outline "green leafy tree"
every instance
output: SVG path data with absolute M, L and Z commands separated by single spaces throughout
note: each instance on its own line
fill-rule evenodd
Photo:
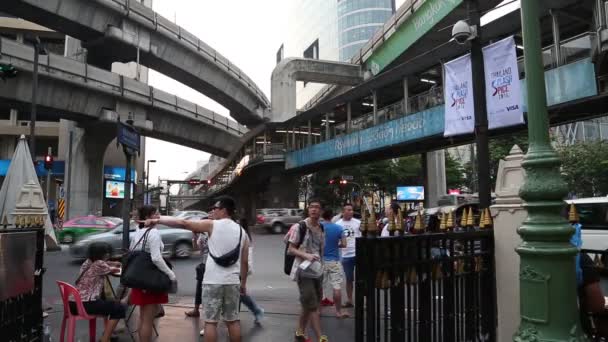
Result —
M 557 148 L 562 162 L 562 173 L 569 186 L 570 191 L 580 197 L 605 196 L 608 192 L 608 142 L 604 141 L 596 141 L 592 142 L 583 142 L 568 146 L 562 146 Z
M 455 159 L 448 153 L 445 153 L 446 182 L 448 189 L 460 189 L 465 183 L 465 171 L 463 166 Z

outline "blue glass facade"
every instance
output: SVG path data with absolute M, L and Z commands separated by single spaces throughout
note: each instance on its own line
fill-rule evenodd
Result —
M 365 44 L 384 24 L 392 15 L 394 11 L 394 0 L 338 0 L 338 25 L 339 47 L 339 57 L 341 61 L 347 61 L 359 51 L 363 44 Z

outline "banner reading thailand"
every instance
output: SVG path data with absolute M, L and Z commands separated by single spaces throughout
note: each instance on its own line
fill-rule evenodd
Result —
M 471 56 L 468 54 L 444 64 L 445 72 L 445 89 L 444 93 L 445 103 L 445 122 L 444 137 L 470 133 L 474 132 L 474 110 L 472 80 Z
M 519 78 L 515 41 L 512 36 L 498 42 L 483 48 L 486 88 L 486 97 L 489 129 L 511 126 L 524 123 L 521 88 Z

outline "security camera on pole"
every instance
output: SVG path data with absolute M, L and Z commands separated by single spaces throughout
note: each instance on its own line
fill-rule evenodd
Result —
M 130 114 L 128 119 L 125 124 L 118 119 L 117 126 L 117 144 L 122 145 L 126 160 L 124 200 L 123 201 L 123 235 L 122 246 L 125 253 L 129 248 L 129 234 L 130 224 L 131 202 L 131 168 L 132 156 L 140 152 L 140 134 L 133 125 L 133 121 Z

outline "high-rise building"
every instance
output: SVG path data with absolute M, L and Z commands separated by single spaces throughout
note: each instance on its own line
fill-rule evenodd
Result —
M 325 60 L 340 61 L 347 61 L 356 53 L 393 14 L 395 10 L 395 0 L 292 0 L 288 10 L 288 25 L 284 42 L 277 52 L 276 57 L 277 63 L 284 58 L 293 57 L 301 57 Z M 297 85 L 297 107 L 300 108 L 310 100 L 325 85 L 310 83 L 302 83 Z
M 339 61 L 347 61 L 358 52 L 361 48 L 384 24 L 393 14 L 395 10 L 395 0 L 339 0 L 337 5 L 339 44 Z

